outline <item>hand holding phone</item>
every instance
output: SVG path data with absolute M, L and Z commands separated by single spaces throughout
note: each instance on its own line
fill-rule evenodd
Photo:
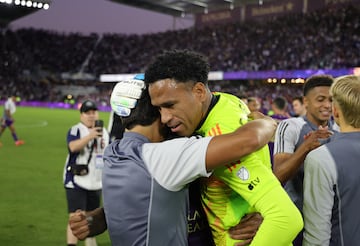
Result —
M 102 136 L 102 129 L 104 125 L 104 124 L 103 120 L 95 120 L 95 127 L 98 128 L 100 128 L 96 130 L 100 133 L 101 133 Z

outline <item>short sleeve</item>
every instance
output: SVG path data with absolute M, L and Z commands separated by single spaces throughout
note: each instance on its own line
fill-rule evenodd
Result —
M 275 135 L 274 146 L 274 154 L 281 153 L 294 153 L 295 149 L 295 146 L 298 139 L 297 139 L 300 133 L 300 129 L 297 125 L 294 119 L 287 119 L 289 120 L 285 120 L 281 121 L 277 127 Z
M 193 137 L 189 138 L 179 138 L 158 143 L 147 143 L 143 145 L 142 154 L 144 161 L 150 172 L 157 181 L 160 184 L 165 188 L 172 191 L 177 191 L 181 189 L 186 185 L 199 177 L 204 176 L 208 177 L 211 173 L 206 171 L 206 165 L 205 161 L 207 148 L 210 141 L 211 137 L 202 138 Z

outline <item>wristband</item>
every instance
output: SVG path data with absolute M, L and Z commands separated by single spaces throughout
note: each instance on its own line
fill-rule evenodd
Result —
M 111 107 L 114 112 L 119 116 L 126 117 L 130 115 L 131 111 L 131 109 L 114 104 L 111 104 Z
M 111 104 L 118 105 L 116 106 L 121 106 L 126 108 L 130 108 L 131 109 L 135 107 L 137 103 L 137 100 L 133 98 L 118 96 L 116 97 L 114 96 L 111 101 Z
M 93 221 L 94 220 L 92 216 L 86 216 L 86 219 L 90 227 L 92 225 Z

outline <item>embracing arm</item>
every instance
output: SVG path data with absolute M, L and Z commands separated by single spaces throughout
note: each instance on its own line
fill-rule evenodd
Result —
M 236 246 L 245 246 L 250 244 L 263 221 L 263 218 L 260 213 L 256 212 L 254 213 L 246 214 L 241 220 L 238 225 L 235 226 L 229 229 L 229 234 L 231 238 L 237 240 L 241 240 L 241 242 L 236 243 Z
M 251 211 L 255 211 L 261 214 L 263 220 L 253 239 L 249 236 L 245 238 L 245 235 L 241 238 L 231 235 L 233 239 L 241 239 L 246 241 L 236 243 L 236 245 L 248 245 L 244 242 L 251 242 L 251 245 L 268 245 L 268 242 L 274 242 L 273 245 L 282 246 L 289 246 L 296 236 L 301 230 L 303 226 L 302 218 L 299 211 L 268 166 L 259 161 L 258 154 L 254 153 L 242 161 L 240 165 L 234 166 L 232 170 L 228 168 L 214 170 L 216 174 L 221 175 L 221 179 L 233 190 L 239 194 L 251 207 Z M 247 175 L 238 176 L 241 171 L 249 174 Z M 258 222 L 253 225 L 255 229 Z
M 254 205 L 257 211 L 260 212 L 264 219 L 256 235 L 250 245 L 267 245 L 268 242 L 276 242 L 275 244 L 279 246 L 289 246 L 303 227 L 303 222 L 301 214 L 279 183 L 275 187 L 264 193 Z
M 219 166 L 241 158 L 242 157 L 255 151 L 267 144 L 274 134 L 276 129 L 276 122 L 270 117 L 265 116 L 262 118 L 251 121 L 237 129 L 235 132 L 227 134 L 221 135 L 216 136 L 212 138 L 208 146 L 206 154 L 206 166 L 207 170 L 211 170 Z

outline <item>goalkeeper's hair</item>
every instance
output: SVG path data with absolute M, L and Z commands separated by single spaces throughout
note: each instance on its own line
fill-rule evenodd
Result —
M 177 82 L 181 83 L 190 82 L 194 83 L 199 82 L 203 82 L 207 87 L 208 81 L 208 76 L 210 69 L 209 64 L 205 56 L 199 53 L 194 52 L 189 50 L 169 50 L 171 51 L 166 51 L 162 54 L 156 57 L 154 61 L 149 65 L 145 73 L 145 82 L 147 85 L 155 82 L 159 80 L 168 79 L 173 79 Z
M 146 126 L 150 125 L 154 122 L 160 117 L 160 113 L 158 108 L 153 106 L 151 103 L 151 101 L 147 88 L 143 90 L 141 97 L 138 101 L 136 107 L 132 109 L 130 115 L 126 117 L 121 117 L 123 126 L 127 129 L 131 130 L 133 128 L 137 125 Z

